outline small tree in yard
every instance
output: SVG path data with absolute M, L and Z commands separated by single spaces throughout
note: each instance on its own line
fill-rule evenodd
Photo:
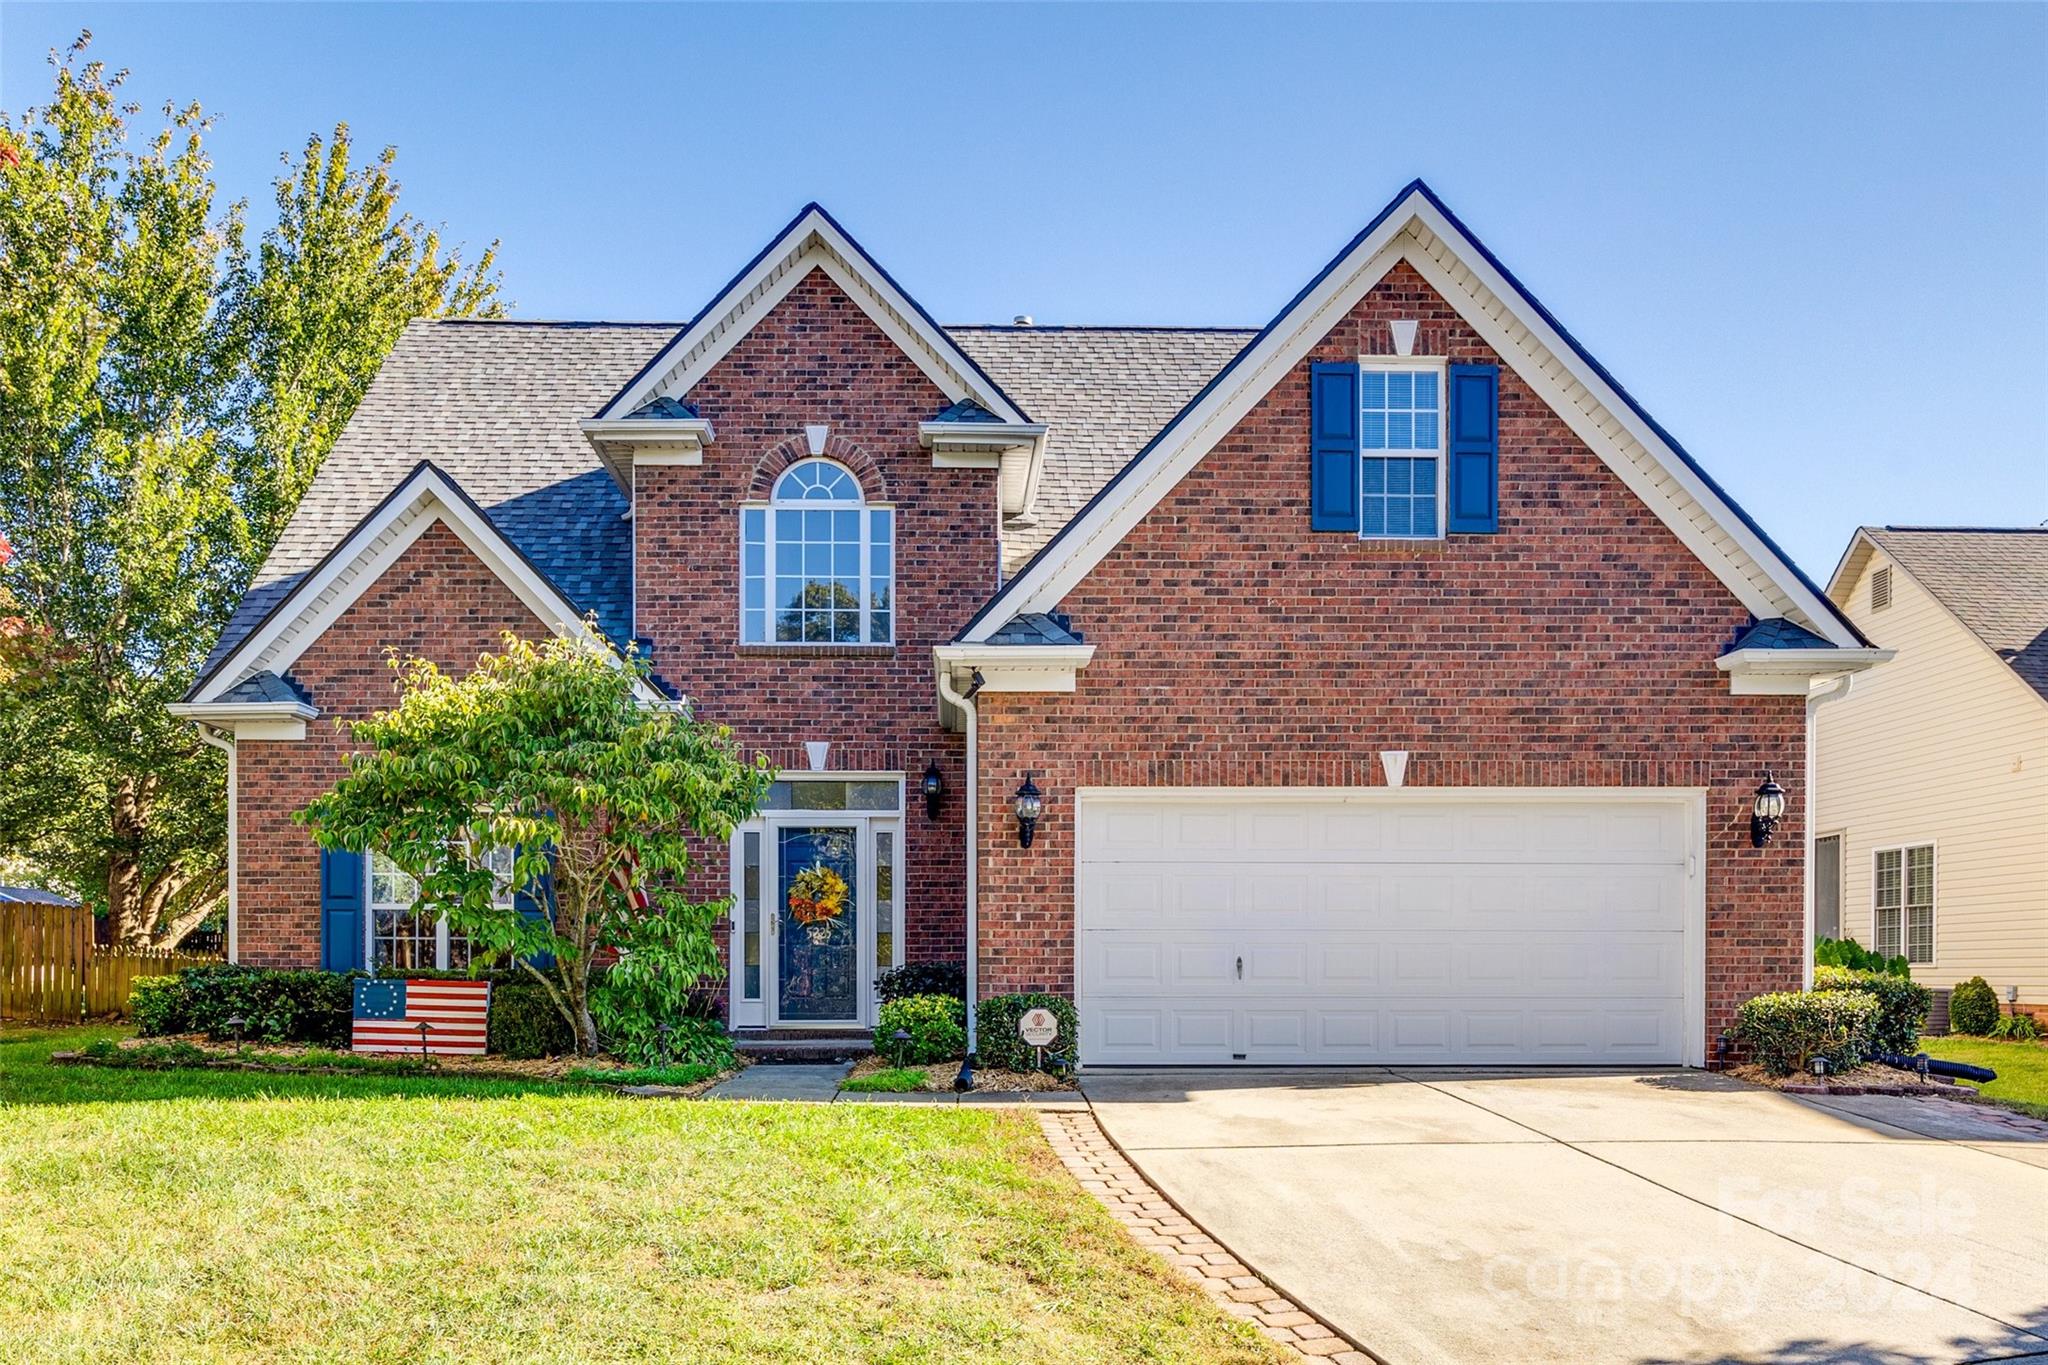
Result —
M 764 758 L 744 760 L 725 728 L 699 724 L 680 708 L 643 705 L 634 684 L 647 673 L 643 660 L 613 654 L 593 637 L 534 645 L 507 633 L 503 653 L 484 656 L 468 676 L 453 678 L 427 660 L 392 660 L 402 695 L 394 708 L 352 725 L 352 737 L 370 747 L 348 758 L 348 774 L 298 815 L 324 849 L 381 851 L 418 881 L 422 911 L 441 915 L 491 960 L 509 956 L 544 986 L 587 1056 L 600 1047 L 591 1001 L 592 961 L 602 947 L 623 950 L 622 969 L 639 984 L 663 981 L 678 1000 L 694 981 L 720 972 L 712 929 L 727 902 L 692 902 L 685 894 L 691 836 L 722 840 L 756 810 L 774 774 Z M 538 901 L 553 901 L 553 919 L 502 906 L 487 851 L 514 848 L 511 881 Z

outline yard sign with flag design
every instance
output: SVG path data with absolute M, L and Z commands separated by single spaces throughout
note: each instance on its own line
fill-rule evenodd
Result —
M 356 980 L 353 993 L 352 1049 L 357 1052 L 420 1052 L 443 1055 L 481 1055 L 485 1052 L 490 983 L 477 981 L 376 978 Z

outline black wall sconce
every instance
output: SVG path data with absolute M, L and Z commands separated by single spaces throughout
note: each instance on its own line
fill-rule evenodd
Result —
M 944 789 L 943 777 L 935 759 L 928 764 L 922 776 L 920 788 L 926 804 L 928 819 L 937 820 Z
M 1786 793 L 1768 770 L 1764 781 L 1758 788 L 1753 799 L 1751 834 L 1753 847 L 1766 847 L 1772 840 L 1776 827 L 1784 816 L 1786 805 Z
M 1029 848 L 1033 841 L 1036 825 L 1043 811 L 1043 796 L 1032 779 L 1032 775 L 1027 773 L 1025 780 L 1015 792 L 1013 798 L 1013 807 L 1018 825 L 1019 847 Z

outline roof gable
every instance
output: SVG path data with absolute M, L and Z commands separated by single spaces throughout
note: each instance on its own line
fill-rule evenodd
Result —
M 655 398 L 685 399 L 695 383 L 810 273 L 823 270 L 952 401 L 971 400 L 1003 422 L 1028 423 L 1031 419 L 820 205 L 808 205 L 594 416 L 602 420 L 627 416 Z
M 1835 603 L 1845 608 L 1879 550 L 1972 636 L 2010 668 L 2042 699 L 2048 702 L 2048 527 L 1966 528 L 1887 526 L 1859 528 L 1830 580 L 1827 592 Z
M 1784 617 L 1839 646 L 1857 646 L 1861 637 L 1826 597 L 1463 226 L 1421 181 L 1403 190 L 1332 260 L 991 600 L 957 638 L 970 642 L 986 640 L 1013 614 L 1053 610 L 1082 578 L 1398 263 L 1406 260 L 1732 592 L 1760 619 Z
M 513 591 L 543 625 L 565 636 L 582 630 L 583 613 L 570 598 L 507 537 L 471 497 L 432 462 L 421 461 L 314 566 L 273 597 L 266 612 L 246 630 L 234 648 L 222 650 L 187 693 L 187 704 L 301 701 L 281 675 L 431 527 L 446 524 L 481 562 Z M 635 688 L 649 701 L 663 700 L 643 682 Z

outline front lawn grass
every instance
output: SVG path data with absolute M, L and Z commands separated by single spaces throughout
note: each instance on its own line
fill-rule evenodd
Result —
M 0 1277 L 0 1360 L 361 1360 L 1160 1361 L 1276 1361 L 1282 1357 L 1123 1233 L 1094 1200 L 1079 1193 L 1025 1110 L 646 1101 L 579 1087 L 509 1080 L 49 1067 L 47 1055 L 117 1033 L 83 1028 L 0 1039 L 0 1238 L 10 1270 Z
M 1919 1044 L 1931 1057 L 1990 1068 L 1998 1072 L 1998 1080 L 1979 1087 L 1981 1094 L 2036 1117 L 2048 1118 L 2048 1043 L 2036 1042 L 2000 1041 L 1964 1035 L 1950 1035 L 1942 1037 L 1923 1037 Z
M 909 1093 L 925 1091 L 928 1078 L 927 1070 L 922 1067 L 891 1067 L 849 1076 L 842 1084 L 842 1090 L 864 1093 Z

